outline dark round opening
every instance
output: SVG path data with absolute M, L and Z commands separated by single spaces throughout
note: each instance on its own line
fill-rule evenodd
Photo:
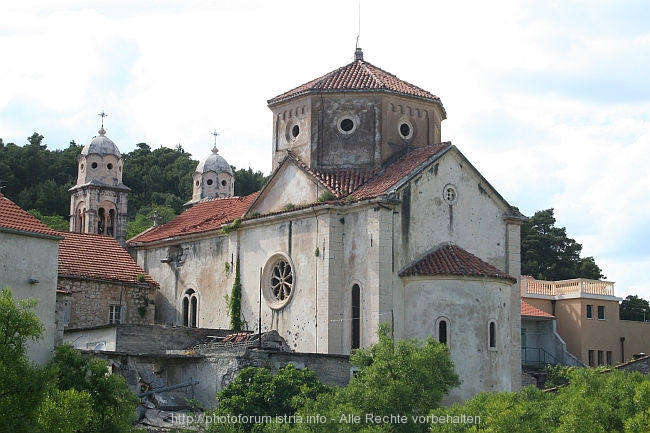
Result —
M 198 179 L 195 183 L 196 186 L 199 186 L 199 182 Z
M 95 162 L 94 161 L 91 165 L 92 168 L 95 169 L 97 168 L 98 164 Z
M 294 125 L 292 128 L 291 133 L 293 138 L 295 138 L 299 135 L 300 131 L 300 129 L 298 125 Z
M 107 166 L 107 167 L 110 171 L 113 167 L 113 164 L 112 163 L 108 163 Z
M 400 129 L 400 133 L 403 137 L 407 137 L 410 135 L 411 131 L 411 130 L 410 126 L 406 123 L 402 123 L 400 126 L 399 131 Z
M 207 181 L 207 185 L 211 185 L 213 184 L 213 180 L 212 179 L 208 179 Z
M 225 187 L 227 184 L 226 180 L 222 180 L 221 184 Z
M 353 123 L 352 119 L 346 118 L 341 121 L 340 126 L 341 130 L 345 132 L 350 132 L 354 127 L 354 121 Z

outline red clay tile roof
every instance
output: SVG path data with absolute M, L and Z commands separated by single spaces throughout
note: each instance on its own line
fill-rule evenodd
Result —
M 266 101 L 271 105 L 311 92 L 339 92 L 362 91 L 381 91 L 409 95 L 439 103 L 444 113 L 440 98 L 414 85 L 400 79 L 395 76 L 359 58 L 347 65 Z
M 80 278 L 89 278 L 133 284 L 137 283 L 136 277 L 140 274 L 145 275 L 145 281 L 151 285 L 160 285 L 155 281 L 137 264 L 123 247 L 113 238 L 109 236 L 66 232 L 56 232 L 65 238 L 60 242 L 58 268 L 59 277 Z
M 438 144 L 419 147 L 411 150 L 394 163 L 386 167 L 380 174 L 353 193 L 352 196 L 357 199 L 366 199 L 380 196 L 385 194 L 400 181 L 408 176 L 417 169 L 431 160 L 438 157 L 452 146 L 450 142 L 446 142 Z
M 59 232 L 52 229 L 5 197 L 0 192 L 0 227 L 8 229 L 32 233 L 50 236 L 59 236 Z
M 167 223 L 144 232 L 129 240 L 129 244 L 145 242 L 150 242 L 174 237 L 220 229 L 223 224 L 241 218 L 258 193 L 257 192 L 244 197 L 236 197 L 209 199 L 201 201 L 185 211 L 175 218 Z
M 287 150 L 287 158 L 292 160 L 303 170 L 313 177 L 317 179 L 333 193 L 338 198 L 344 197 L 352 193 L 369 180 L 373 178 L 379 170 L 371 169 L 352 169 L 324 170 L 316 171 L 312 169 L 290 150 Z
M 407 267 L 399 273 L 399 277 L 414 276 L 441 275 L 470 276 L 476 276 L 506 279 L 514 283 L 516 279 L 456 245 L 445 244 L 421 259 Z
M 521 316 L 535 317 L 548 318 L 554 318 L 555 316 L 540 309 L 535 307 L 528 303 L 522 300 L 521 303 Z

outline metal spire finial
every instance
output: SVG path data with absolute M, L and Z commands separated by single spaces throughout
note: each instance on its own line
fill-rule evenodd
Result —
M 101 127 L 100 131 L 98 131 L 100 135 L 104 135 L 106 131 L 105 132 L 103 122 L 105 117 L 109 116 L 102 110 L 102 112 L 98 114 L 102 119 L 101 122 Z
M 213 153 L 218 153 L 218 148 L 217 150 L 216 143 L 217 137 L 219 134 L 215 129 L 212 133 L 212 134 L 214 137 L 214 145 L 213 150 L 212 148 Z

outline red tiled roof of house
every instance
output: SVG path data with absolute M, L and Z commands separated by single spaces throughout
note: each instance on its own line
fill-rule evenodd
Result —
M 236 197 L 209 199 L 201 201 L 185 211 L 172 220 L 167 223 L 144 232 L 129 240 L 129 244 L 145 242 L 150 242 L 174 237 L 220 229 L 223 224 L 230 222 L 238 218 L 241 218 L 258 193 L 257 192 L 244 197 Z
M 65 238 L 60 242 L 58 268 L 59 277 L 82 278 L 88 278 L 120 282 L 131 284 L 136 284 L 138 275 L 144 275 L 147 283 L 156 286 L 160 285 L 155 281 L 139 266 L 122 246 L 113 238 L 109 236 L 68 232 L 56 232 Z
M 266 102 L 271 105 L 311 92 L 319 92 L 382 91 L 407 95 L 425 99 L 439 103 L 444 113 L 440 98 L 427 91 L 405 81 L 401 80 L 394 75 L 383 70 L 361 59 L 355 61 L 275 97 Z
M 352 193 L 375 176 L 378 170 L 342 169 L 340 170 L 325 170 L 317 171 L 313 174 L 332 190 L 337 197 L 343 197 Z
M 20 231 L 44 235 L 51 236 L 59 236 L 58 232 L 50 228 L 46 225 L 0 193 L 0 227 Z
M 555 316 L 540 309 L 533 306 L 525 301 L 521 300 L 521 316 L 535 317 L 548 318 L 554 318 Z
M 452 146 L 450 142 L 443 143 L 416 148 L 411 150 L 392 164 L 386 167 L 383 172 L 354 192 L 353 191 L 352 196 L 357 199 L 366 199 L 380 196 L 385 194 L 400 181 L 408 176 L 419 167 L 426 163 L 431 159 L 438 156 Z
M 441 275 L 470 276 L 476 276 L 506 279 L 514 283 L 516 279 L 476 256 L 457 246 L 449 244 L 445 244 L 411 265 L 407 267 L 399 273 L 399 277 L 414 276 Z

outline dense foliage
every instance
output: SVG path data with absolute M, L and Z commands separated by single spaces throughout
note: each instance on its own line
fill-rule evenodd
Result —
M 108 373 L 106 361 L 81 355 L 69 346 L 59 346 L 52 361 L 44 367 L 31 363 L 26 354 L 26 342 L 36 341 L 42 336 L 43 327 L 34 309 L 38 301 L 33 299 L 19 300 L 14 299 L 10 290 L 5 288 L 0 291 L 0 432 L 73 433 L 132 432 L 136 406 L 140 400 L 129 390 L 123 377 Z
M 413 339 L 394 342 L 390 335 L 389 328 L 384 324 L 379 329 L 379 342 L 367 348 L 357 350 L 351 357 L 351 362 L 358 370 L 347 386 L 342 388 L 330 388 L 318 384 L 313 373 L 287 366 L 277 376 L 272 376 L 267 370 L 259 368 L 247 368 L 218 396 L 219 404 L 218 414 L 235 416 L 267 415 L 271 417 L 271 422 L 243 425 L 237 422 L 212 424 L 209 430 L 213 432 L 234 432 L 238 431 L 271 432 L 418 432 L 428 430 L 428 424 L 413 421 L 413 417 L 424 416 L 440 405 L 443 396 L 451 389 L 459 384 L 458 376 L 454 373 L 447 346 L 430 338 L 425 341 Z M 394 415 L 405 417 L 405 422 L 397 424 L 384 421 Z M 373 414 L 373 420 L 368 420 L 365 414 Z
M 67 149 L 50 151 L 43 142 L 44 137 L 35 132 L 24 146 L 4 142 L 0 138 L 0 186 L 3 194 L 51 227 L 60 230 L 67 230 L 70 201 L 69 189 L 76 184 L 78 157 L 83 147 L 72 141 Z M 154 210 L 160 217 L 160 225 L 182 212 L 184 203 L 192 198 L 192 175 L 198 163 L 179 145 L 174 149 L 162 147 L 153 150 L 145 143 L 138 143 L 133 151 L 123 154 L 125 161 L 122 182 L 131 189 L 128 199 L 129 222 L 127 228 L 127 239 L 151 227 Z M 254 171 L 250 168 L 237 170 L 233 167 L 235 178 L 235 195 L 246 195 L 261 189 L 267 178 L 259 171 Z
M 521 259 L 522 263 L 521 270 L 522 275 L 530 275 L 537 279 L 553 281 L 576 278 L 599 279 L 604 279 L 601 269 L 597 266 L 593 257 L 581 258 L 582 245 L 567 236 L 566 228 L 555 227 L 554 209 L 546 209 L 535 213 L 521 228 Z
M 647 300 L 640 298 L 636 295 L 629 295 L 620 303 L 619 315 L 621 320 L 628 320 L 639 321 L 650 320 L 650 304 Z
M 566 371 L 569 380 L 569 384 L 552 392 L 543 392 L 531 386 L 515 393 L 483 393 L 461 405 L 457 404 L 449 408 L 439 409 L 433 412 L 435 416 L 446 421 L 471 417 L 480 417 L 480 422 L 432 423 L 432 431 L 441 432 L 569 433 L 616 432 L 627 433 L 650 432 L 650 379 L 644 375 L 615 370 L 608 372 L 590 368 L 574 368 Z

